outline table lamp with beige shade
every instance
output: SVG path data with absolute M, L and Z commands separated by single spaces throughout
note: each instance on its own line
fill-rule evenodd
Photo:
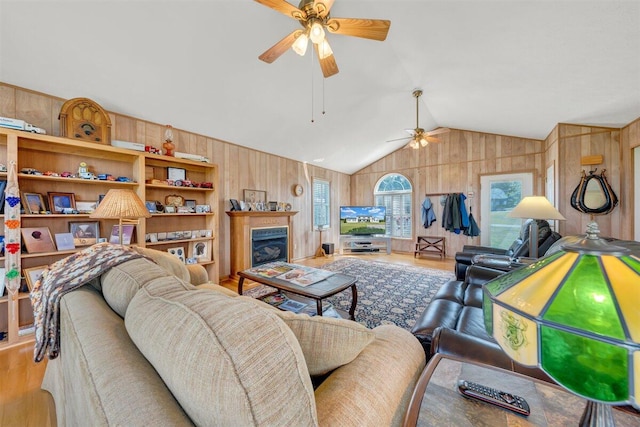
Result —
M 538 229 L 537 220 L 564 220 L 566 219 L 549 201 L 545 196 L 529 196 L 523 198 L 518 204 L 507 216 L 515 218 L 534 219 L 530 222 L 529 239 L 529 258 L 538 258 Z
M 133 190 L 129 189 L 110 189 L 107 193 L 94 212 L 90 214 L 90 218 L 101 219 L 118 219 L 119 242 L 121 245 L 123 241 L 122 237 L 123 223 L 131 224 L 132 223 L 137 224 L 140 217 L 149 218 L 151 215 L 143 202 Z

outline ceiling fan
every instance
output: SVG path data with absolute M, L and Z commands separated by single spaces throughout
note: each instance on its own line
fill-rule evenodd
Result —
M 338 68 L 332 51 L 326 38 L 325 30 L 331 33 L 358 37 L 381 41 L 385 40 L 390 26 L 390 20 L 347 18 L 330 18 L 330 10 L 335 0 L 302 0 L 297 8 L 284 0 L 255 0 L 257 2 L 299 21 L 303 28 L 293 31 L 258 57 L 264 62 L 271 63 L 278 58 L 290 47 L 302 57 L 306 52 L 309 40 L 313 43 L 324 77 L 327 78 L 338 73 Z
M 403 148 L 409 148 L 418 149 L 429 144 L 429 142 L 437 143 L 441 142 L 439 138 L 433 136 L 451 131 L 447 128 L 440 128 L 427 132 L 419 126 L 419 99 L 423 91 L 418 89 L 413 91 L 413 95 L 416 99 L 416 127 L 413 129 L 405 129 L 412 135 L 409 137 L 395 139 L 387 141 L 388 142 L 398 141 L 408 139 L 410 139 L 409 143 Z

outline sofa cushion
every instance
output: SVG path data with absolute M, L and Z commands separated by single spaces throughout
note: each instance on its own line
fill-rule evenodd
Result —
M 322 375 L 354 360 L 368 344 L 372 342 L 375 336 L 373 331 L 354 321 L 320 316 L 311 316 L 278 310 L 276 314 L 286 323 L 296 336 L 305 357 L 308 370 L 311 375 Z
M 143 255 L 149 258 L 168 272 L 173 275 L 188 283 L 191 283 L 191 275 L 185 264 L 176 257 L 167 252 L 136 246 L 132 246 L 131 248 Z
M 168 272 L 163 268 L 148 259 L 142 258 L 138 258 L 123 263 L 111 268 L 100 277 L 101 288 L 104 297 L 111 308 L 123 318 L 125 314 L 130 301 L 133 297 L 144 284 L 156 278 L 169 276 Z
M 171 277 L 162 277 L 153 280 L 140 289 L 132 299 L 126 312 L 125 325 L 133 341 L 154 367 L 195 425 L 318 425 L 313 388 L 303 354 L 293 333 L 273 310 L 257 310 L 255 304 L 208 290 L 198 290 Z
M 263 308 L 272 310 L 285 322 L 294 333 L 303 352 L 309 372 L 312 376 L 322 375 L 354 360 L 366 346 L 372 342 L 375 336 L 373 331 L 356 322 L 345 319 L 341 319 L 319 316 L 310 317 L 306 314 L 298 314 L 278 309 L 258 299 L 239 295 L 239 299 L 248 301 Z

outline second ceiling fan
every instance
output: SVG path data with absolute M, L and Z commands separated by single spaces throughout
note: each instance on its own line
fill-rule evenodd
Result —
M 254 0 L 260 3 L 296 20 L 302 25 L 303 29 L 294 30 L 258 57 L 263 61 L 271 63 L 281 56 L 290 47 L 302 57 L 305 53 L 310 39 L 311 40 L 319 60 L 323 75 L 326 78 L 338 73 L 338 68 L 332 51 L 326 38 L 325 30 L 331 33 L 364 38 L 381 41 L 385 40 L 390 26 L 390 20 L 347 18 L 330 18 L 330 10 L 335 0 L 302 0 L 297 8 L 284 0 Z
M 399 140 L 411 139 L 407 145 L 402 148 L 409 148 L 418 149 L 427 145 L 431 142 L 436 143 L 440 142 L 440 139 L 433 136 L 451 131 L 447 128 L 439 128 L 428 132 L 419 126 L 419 99 L 422 94 L 422 90 L 416 89 L 412 93 L 416 100 L 416 127 L 413 129 L 405 129 L 412 135 L 409 137 L 395 139 L 387 141 L 388 142 L 401 141 Z

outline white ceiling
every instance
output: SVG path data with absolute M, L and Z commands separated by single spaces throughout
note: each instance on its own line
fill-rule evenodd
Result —
M 0 0 L 0 81 L 66 98 L 89 97 L 106 109 L 210 136 L 226 141 L 350 174 L 406 144 L 402 141 L 388 143 L 384 141 L 408 136 L 404 129 L 415 127 L 415 102 L 411 91 L 421 87 L 420 125 L 426 129 L 445 127 L 544 139 L 558 122 L 622 126 L 640 117 L 640 1 L 482 1 L 336 0 L 331 13 L 335 17 L 380 18 L 392 21 L 386 42 L 328 34 L 340 73 L 324 81 L 310 50 L 304 58 L 289 51 L 271 65 L 258 60 L 260 54 L 298 26 L 297 22 L 251 0 L 61 1 Z

